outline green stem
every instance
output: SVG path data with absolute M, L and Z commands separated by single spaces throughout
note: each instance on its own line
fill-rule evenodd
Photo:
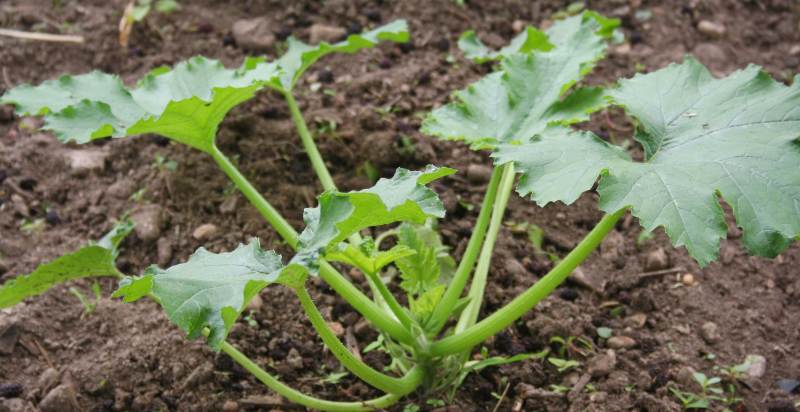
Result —
M 454 276 L 442 298 L 435 308 L 430 321 L 432 335 L 436 334 L 443 328 L 452 312 L 454 306 L 462 294 L 477 259 L 480 248 L 485 237 L 498 187 L 502 174 L 502 168 L 494 168 L 481 208 L 470 239 Z
M 296 126 L 305 150 L 320 181 L 324 190 L 329 191 L 336 190 L 336 186 L 327 168 L 309 131 L 306 123 L 294 97 L 291 91 L 285 91 L 284 96 L 290 110 L 292 118 Z
M 294 229 L 266 199 L 251 184 L 216 146 L 212 146 L 210 153 L 219 166 L 267 221 L 292 248 L 297 249 L 298 245 L 298 234 Z
M 369 277 L 380 295 L 404 327 L 410 330 L 412 323 L 414 322 L 392 294 L 377 273 L 365 272 L 366 276 Z
M 513 187 L 515 176 L 513 161 L 502 166 L 502 175 L 493 208 L 486 238 L 483 244 L 468 295 L 470 300 L 460 317 L 455 328 L 455 333 L 461 332 L 475 324 L 479 315 L 495 244 L 502 225 L 504 215 Z
M 388 376 L 377 371 L 356 357 L 335 335 L 317 308 L 308 292 L 303 285 L 294 289 L 308 318 L 324 343 L 347 369 L 367 383 L 387 393 L 408 393 L 415 387 L 412 382 Z
M 524 292 L 498 311 L 460 333 L 445 338 L 432 344 L 430 348 L 431 356 L 440 356 L 467 351 L 477 344 L 500 331 L 518 319 L 548 295 L 571 274 L 573 270 L 585 260 L 599 245 L 603 239 L 614 227 L 616 223 L 625 213 L 627 209 L 623 208 L 615 213 L 605 216 L 565 258 L 545 276 Z
M 415 389 L 422 381 L 422 371 L 418 367 L 411 370 L 401 379 L 406 383 L 406 387 L 413 388 L 407 392 L 390 394 L 371 400 L 358 402 L 337 402 L 325 400 L 306 395 L 284 384 L 263 369 L 227 342 L 222 342 L 221 350 L 252 374 L 268 387 L 290 401 L 313 409 L 334 412 L 365 411 L 373 411 L 385 409 L 394 404 L 405 395 Z
M 390 317 L 384 310 L 374 303 L 327 262 L 320 261 L 320 277 L 360 313 L 376 327 L 403 343 L 412 344 L 413 340 L 409 332 L 398 322 Z M 250 183 L 218 148 L 212 147 L 210 154 L 221 168 L 245 196 L 287 243 L 294 249 L 298 249 L 298 234 L 294 229 L 280 214 Z

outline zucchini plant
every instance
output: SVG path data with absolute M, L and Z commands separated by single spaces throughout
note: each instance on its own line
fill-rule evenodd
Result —
M 648 231 L 662 226 L 676 246 L 683 246 L 703 266 L 715 260 L 726 226 L 720 200 L 728 201 L 743 232 L 746 249 L 757 255 L 776 256 L 800 233 L 800 185 L 798 137 L 800 89 L 777 83 L 755 66 L 718 80 L 694 59 L 620 82 L 611 88 L 577 86 L 616 38 L 618 22 L 588 11 L 557 22 L 544 32 L 530 26 L 502 50 L 492 52 L 471 32 L 459 41 L 467 57 L 480 62 L 496 62 L 496 70 L 453 96 L 455 101 L 433 111 L 423 123 L 423 132 L 443 139 L 466 141 L 474 150 L 492 150 L 495 166 L 471 236 L 460 262 L 454 261 L 429 222 L 444 217 L 443 204 L 427 184 L 456 172 L 448 167 L 429 166 L 419 172 L 402 169 L 365 190 L 339 192 L 306 126 L 292 93 L 298 79 L 311 64 L 330 52 L 352 53 L 383 40 L 401 42 L 409 38 L 405 22 L 398 21 L 337 43 L 311 46 L 290 37 L 286 54 L 274 61 L 248 57 L 240 68 L 227 69 L 217 62 L 198 56 L 169 69 L 157 68 L 129 89 L 115 76 L 97 72 L 11 89 L 0 101 L 14 105 L 19 113 L 45 116 L 45 127 L 63 141 L 88 142 L 100 138 L 156 133 L 209 154 L 264 218 L 297 253 L 287 261 L 260 246 L 257 238 L 226 253 L 212 253 L 200 247 L 186 262 L 165 269 L 153 266 L 141 274 L 121 274 L 113 264 L 120 238 L 131 229 L 125 222 L 103 241 L 60 258 L 0 286 L 0 307 L 6 307 L 64 281 L 87 276 L 117 276 L 121 281 L 114 295 L 128 302 L 147 297 L 160 303 L 170 320 L 193 338 L 204 336 L 211 347 L 226 353 L 271 389 L 294 402 L 319 410 L 343 411 L 384 409 L 414 391 L 452 390 L 469 372 L 491 365 L 542 356 L 535 354 L 472 361 L 469 356 L 474 347 L 516 321 L 563 282 L 594 250 L 629 210 Z M 376 399 L 353 402 L 327 401 L 292 389 L 226 342 L 227 335 L 251 299 L 270 284 L 280 284 L 293 290 L 321 340 L 350 372 L 387 394 Z M 284 95 L 300 138 L 324 190 L 316 207 L 304 210 L 305 229 L 298 233 L 215 145 L 216 129 L 228 111 L 268 87 Z M 492 254 L 518 173 L 517 191 L 543 206 L 552 201 L 571 203 L 599 179 L 600 208 L 608 213 L 548 274 L 496 312 L 479 320 Z M 387 373 L 378 371 L 353 354 L 331 330 L 308 292 L 308 277 L 319 276 L 380 332 L 379 342 L 393 358 Z M 622 108 L 637 122 L 636 138 L 647 156 L 643 162 L 633 161 L 625 151 L 588 132 L 570 128 L 609 104 Z M 369 282 L 369 295 L 352 284 L 330 262 L 357 268 Z M 407 306 L 390 289 L 382 274 L 390 266 L 396 267 Z M 398 223 L 371 239 L 361 230 Z

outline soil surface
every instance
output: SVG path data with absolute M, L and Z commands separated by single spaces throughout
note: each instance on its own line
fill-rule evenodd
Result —
M 434 186 L 447 204 L 448 216 L 440 223 L 445 242 L 460 257 L 478 212 L 490 160 L 461 144 L 437 141 L 419 134 L 420 115 L 448 100 L 448 94 L 491 70 L 465 61 L 455 45 L 460 32 L 474 28 L 489 45 L 503 45 L 524 23 L 544 24 L 569 1 L 438 1 L 242 1 L 223 7 L 211 0 L 181 1 L 182 11 L 168 15 L 154 13 L 133 29 L 129 49 L 119 48 L 116 28 L 126 1 L 6 0 L 0 4 L 0 28 L 85 35 L 83 45 L 23 41 L 0 36 L 0 92 L 12 86 L 97 69 L 118 74 L 130 84 L 150 69 L 201 54 L 234 66 L 252 52 L 237 44 L 231 30 L 237 20 L 263 16 L 277 41 L 266 46 L 271 57 L 280 51 L 280 40 L 291 34 L 307 40 L 312 24 L 326 24 L 353 32 L 400 17 L 409 20 L 413 41 L 407 46 L 388 44 L 350 56 L 329 56 L 312 68 L 298 87 L 298 99 L 341 190 L 367 187 L 366 161 L 385 177 L 399 166 L 417 169 L 429 163 L 454 167 L 463 172 Z M 637 243 L 641 229 L 634 219 L 625 219 L 580 270 L 585 282 L 570 281 L 514 325 L 484 344 L 489 353 L 509 355 L 560 347 L 550 339 L 576 337 L 564 355 L 581 365 L 561 373 L 548 361 L 534 360 L 488 369 L 468 377 L 450 407 L 438 405 L 439 396 L 418 393 L 392 409 L 474 411 L 678 411 L 682 407 L 668 387 L 700 393 L 690 374 L 696 370 L 733 384 L 740 401 L 727 406 L 734 411 L 792 411 L 800 398 L 777 387 L 780 379 L 800 379 L 800 248 L 793 246 L 775 261 L 746 256 L 734 225 L 722 245 L 721 260 L 701 270 L 682 249 L 673 249 L 663 233 Z M 254 236 L 287 256 L 290 252 L 206 155 L 153 136 L 65 146 L 36 129 L 41 120 L 15 117 L 7 106 L 0 109 L 0 279 L 8 280 L 100 236 L 125 212 L 152 223 L 124 241 L 120 267 L 125 273 L 139 273 L 150 264 L 170 265 L 183 261 L 199 246 L 223 252 Z M 293 409 L 225 356 L 213 353 L 202 341 L 188 341 L 152 301 L 125 304 L 107 297 L 115 288 L 114 280 L 102 279 L 103 298 L 93 313 L 87 315 L 69 285 L 89 293 L 89 280 L 63 286 L 0 313 L 0 410 L 88 410 L 184 411 Z M 658 69 L 691 52 L 721 76 L 754 62 L 784 82 L 800 69 L 800 4 L 791 0 L 687 0 L 664 2 L 620 0 L 588 3 L 590 7 L 622 20 L 626 43 L 615 46 L 586 82 L 603 85 L 618 77 Z M 302 208 L 312 206 L 320 190 L 280 96 L 264 93 L 230 113 L 219 133 L 220 146 L 295 227 L 300 227 Z M 322 381 L 341 367 L 322 346 L 289 290 L 271 286 L 234 329 L 229 341 L 296 389 L 332 400 L 366 399 L 380 393 L 349 375 L 334 384 Z M 551 267 L 547 258 L 537 254 L 518 224 L 529 223 L 545 229 L 545 250 L 563 256 L 600 218 L 596 194 L 588 193 L 570 208 L 559 204 L 541 208 L 520 197 L 512 198 L 492 265 L 483 314 L 491 313 L 533 283 Z M 325 316 L 341 324 L 353 345 L 363 348 L 377 336 L 318 279 L 311 288 Z M 631 124 L 618 111 L 598 113 L 585 127 L 618 142 L 631 138 Z M 727 379 L 721 368 L 742 363 L 748 355 L 757 360 L 741 380 Z M 201 241 L 191 236 L 197 227 L 210 222 L 219 228 Z M 374 366 L 385 365 L 388 357 L 371 352 L 363 357 Z M 697 29 L 702 20 L 724 27 L 724 33 Z M 597 336 L 599 327 L 611 328 L 613 340 Z M 713 402 L 712 410 L 723 410 L 723 402 Z

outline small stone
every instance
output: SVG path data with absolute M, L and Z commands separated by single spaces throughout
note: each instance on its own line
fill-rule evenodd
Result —
M 257 18 L 236 20 L 233 24 L 231 32 L 237 45 L 241 48 L 252 51 L 261 52 L 266 51 L 275 44 L 276 38 L 270 27 L 270 23 L 264 18 Z
M 606 343 L 609 348 L 616 349 L 629 349 L 634 347 L 638 344 L 634 339 L 626 336 L 614 336 L 609 338 Z
M 314 24 L 309 28 L 310 43 L 315 44 L 319 43 L 323 41 L 330 43 L 335 42 L 345 37 L 347 33 L 346 29 L 339 27 L 320 24 Z
M 789 53 L 789 54 L 793 56 L 800 55 L 800 45 L 794 45 L 790 48 Z
M 647 255 L 645 263 L 645 271 L 656 271 L 665 269 L 669 267 L 669 258 L 664 248 L 658 248 Z
M 517 33 L 522 32 L 525 28 L 526 24 L 525 21 L 519 19 L 512 22 L 512 30 Z
M 592 275 L 590 275 L 583 271 L 581 267 L 577 267 L 570 276 L 569 279 L 573 282 L 578 285 L 589 289 L 599 294 L 603 293 L 605 285 L 605 282 L 599 279 Z
M 65 152 L 66 159 L 74 172 L 80 174 L 84 173 L 101 171 L 105 169 L 106 161 L 110 154 L 104 150 L 96 149 L 83 149 L 81 150 L 72 150 Z
M 223 412 L 237 412 L 239 409 L 239 404 L 235 401 L 229 400 L 224 402 L 222 409 Z
M 524 278 L 528 277 L 528 272 L 526 268 L 516 259 L 512 258 L 505 259 L 505 264 L 504 266 L 506 273 L 516 278 Z
M 712 70 L 719 70 L 725 67 L 728 61 L 727 53 L 719 46 L 713 43 L 703 42 L 705 43 L 700 43 L 695 46 L 692 52 L 703 64 L 712 68 Z
M 213 365 L 209 363 L 202 363 L 189 374 L 184 381 L 181 386 L 181 391 L 189 390 L 206 382 L 210 381 L 213 377 Z
M 39 404 L 39 409 L 43 412 L 65 412 L 78 411 L 79 407 L 77 400 L 75 391 L 71 385 L 62 384 L 51 390 L 42 400 Z
M 13 398 L 21 396 L 24 388 L 21 384 L 13 383 L 2 383 L 0 386 L 0 398 Z
M 339 337 L 344 336 L 345 332 L 345 329 L 341 323 L 337 322 L 333 321 L 335 322 L 328 322 L 329 327 L 337 337 Z
M 172 241 L 167 237 L 160 237 L 157 242 L 157 262 L 159 266 L 163 267 L 167 267 L 171 262 L 173 254 L 173 250 Z
M 15 193 L 11 195 L 11 204 L 13 208 L 16 213 L 23 217 L 30 217 L 30 210 L 28 206 L 23 197 Z
M 700 32 L 705 35 L 712 38 L 719 38 L 723 36 L 726 32 L 726 27 L 722 24 L 706 20 L 703 20 L 699 22 L 697 27 Z
M 145 242 L 152 242 L 158 240 L 161 234 L 163 223 L 163 214 L 162 209 L 159 205 L 153 204 L 148 204 L 139 208 L 132 213 L 131 218 L 134 224 L 134 230 L 138 238 Z
M 217 234 L 219 228 L 215 225 L 210 223 L 205 224 L 201 225 L 195 229 L 193 233 L 193 237 L 198 240 L 207 240 L 213 237 Z
M 682 366 L 675 375 L 675 380 L 683 389 L 688 390 L 694 390 L 698 385 L 697 381 L 694 379 L 695 369 L 690 366 Z
M 492 170 L 490 167 L 480 164 L 472 164 L 467 167 L 466 174 L 467 178 L 471 183 L 476 184 L 483 184 L 488 182 L 491 178 Z
M 106 191 L 106 194 L 114 198 L 121 200 L 127 200 L 136 190 L 135 184 L 129 179 L 120 179 L 110 185 Z
M 261 310 L 263 306 L 263 299 L 259 294 L 255 294 L 249 303 L 247 307 L 248 310 L 255 312 L 257 312 Z
M 292 368 L 296 370 L 302 369 L 304 365 L 303 366 L 303 361 L 302 357 L 299 353 L 296 348 L 291 348 L 286 358 L 288 365 Z
M 227 198 L 220 204 L 219 209 L 220 213 L 225 214 L 232 214 L 237 210 L 239 197 L 235 195 Z
M 0 318 L 0 354 L 7 355 L 12 354 L 19 338 L 20 334 L 20 329 L 17 320 L 14 318 Z
M 360 338 L 364 338 L 368 334 L 371 329 L 370 323 L 365 319 L 360 319 L 353 327 L 353 331 L 356 336 Z
M 707 342 L 705 343 L 712 344 L 718 342 L 721 338 L 719 333 L 718 326 L 713 322 L 710 321 L 703 324 L 701 328 L 701 334 L 702 338 Z
M 0 412 L 25 412 L 28 410 L 26 401 L 21 398 L 13 398 L 0 401 Z
M 588 368 L 588 372 L 595 378 L 607 376 L 609 374 L 615 369 L 617 361 L 615 352 L 613 350 L 609 350 L 604 354 L 597 355 L 589 361 Z
M 37 382 L 37 387 L 40 391 L 40 393 L 46 393 L 58 384 L 60 380 L 60 374 L 57 369 L 52 368 L 48 368 L 41 374 Z
M 629 316 L 625 319 L 624 323 L 628 326 L 639 328 L 643 327 L 646 323 L 647 319 L 647 315 L 643 313 L 636 313 Z
M 628 43 L 622 43 L 612 49 L 612 53 L 617 56 L 624 57 L 630 55 L 631 51 L 631 45 Z
M 686 286 L 694 286 L 696 281 L 692 273 L 686 273 L 681 276 L 681 282 Z
M 749 379 L 756 379 L 760 378 L 764 375 L 766 371 L 767 361 L 765 357 L 760 355 L 751 354 L 746 356 L 745 362 L 748 366 L 746 373 Z
M 596 403 L 603 403 L 607 400 L 608 396 L 607 392 L 600 391 L 598 392 L 594 392 L 590 394 L 590 401 Z

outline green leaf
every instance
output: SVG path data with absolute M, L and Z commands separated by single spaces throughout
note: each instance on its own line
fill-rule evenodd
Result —
M 557 200 L 570 203 L 583 191 L 590 189 L 599 174 L 600 208 L 611 213 L 629 205 L 647 232 L 663 225 L 675 246 L 684 246 L 702 267 L 717 258 L 720 238 L 726 237 L 727 228 L 719 197 L 731 205 L 738 225 L 743 229 L 743 244 L 751 254 L 773 257 L 783 251 L 800 232 L 800 151 L 797 140 L 800 133 L 800 83 L 789 87 L 776 82 L 754 65 L 722 79 L 714 79 L 705 67 L 691 57 L 683 63 L 671 65 L 659 71 L 620 82 L 620 86 L 610 93 L 614 103 L 621 106 L 639 122 L 636 138 L 646 150 L 646 162 L 634 162 L 619 149 L 587 133 L 575 132 L 539 138 L 520 146 L 505 145 L 496 152 L 497 162 L 516 161 L 523 176 L 519 189 L 541 203 Z
M 319 198 L 319 207 L 304 210 L 304 219 L 307 227 L 300 235 L 301 249 L 292 261 L 304 262 L 310 266 L 320 253 L 325 253 L 338 247 L 339 243 L 361 229 L 398 222 L 409 222 L 422 223 L 429 217 L 443 218 L 445 210 L 436 193 L 424 185 L 434 180 L 455 173 L 454 169 L 429 166 L 423 171 L 410 171 L 399 167 L 391 179 L 382 178 L 371 188 L 346 193 L 331 191 L 323 193 Z
M 182 7 L 180 5 L 176 0 L 158 0 L 156 3 L 156 10 L 161 13 L 168 14 L 178 10 Z
M 23 85 L 10 90 L 0 98 L 0 103 L 15 105 L 18 112 L 25 115 L 45 115 L 45 129 L 52 130 L 59 140 L 86 143 L 97 138 L 130 136 L 147 133 L 159 134 L 204 151 L 210 151 L 219 124 L 230 109 L 254 96 L 255 92 L 267 82 L 276 81 L 279 70 L 274 63 L 268 64 L 256 59 L 248 59 L 239 70 L 226 69 L 220 62 L 202 57 L 195 57 L 176 65 L 172 70 L 163 67 L 154 70 L 140 80 L 136 88 L 126 88 L 118 77 L 97 71 L 77 76 L 63 76 L 57 80 L 47 81 L 37 86 Z
M 326 55 L 333 53 L 345 53 L 352 54 L 362 49 L 373 47 L 381 41 L 387 41 L 404 43 L 408 41 L 409 35 L 406 20 L 398 20 L 361 34 L 352 34 L 344 41 L 333 44 L 323 42 L 317 45 L 309 45 L 291 36 L 287 39 L 288 51 L 276 61 L 283 70 L 280 80 L 280 86 L 273 85 L 277 90 L 288 91 L 292 90 L 298 80 L 306 70 L 318 60 Z
M 64 255 L 50 262 L 38 266 L 31 274 L 21 275 L 0 285 L 0 308 L 11 307 L 26 298 L 38 295 L 61 283 L 68 281 L 86 277 L 115 276 L 119 273 L 114 264 L 118 253 L 117 249 L 123 238 L 129 234 L 133 227 L 132 223 L 126 220 L 115 226 L 105 237 L 95 244 L 88 245 L 71 254 Z
M 250 301 L 258 292 L 271 283 L 294 285 L 301 284 L 307 273 L 304 267 L 293 263 L 284 267 L 278 254 L 261 249 L 258 239 L 252 239 L 248 245 L 241 245 L 232 252 L 212 253 L 201 247 L 184 263 L 173 266 L 165 270 L 152 266 L 143 276 L 125 279 L 113 296 L 123 297 L 126 302 L 134 301 L 149 294 L 161 304 L 170 320 L 187 333 L 190 339 L 198 337 L 207 326 L 210 330 L 207 342 L 217 351 L 238 317 Z
M 399 259 L 413 255 L 417 252 L 407 247 L 399 245 L 385 251 L 379 251 L 369 256 L 354 246 L 348 244 L 344 250 L 336 250 L 327 252 L 325 255 L 326 260 L 344 263 L 355 267 L 367 273 L 377 273 L 384 267 L 394 262 Z
M 584 34 L 582 31 L 592 33 L 597 37 L 609 39 L 616 35 L 621 20 L 607 18 L 593 11 L 585 11 L 579 15 L 556 21 L 550 28 L 543 32 L 530 25 L 513 39 L 509 44 L 498 51 L 492 51 L 480 41 L 474 31 L 464 32 L 459 39 L 458 45 L 466 57 L 478 63 L 496 60 L 516 54 L 537 51 L 547 52 L 555 48 L 565 48 L 574 47 L 579 43 L 575 41 L 575 37 Z M 585 44 L 581 46 L 591 46 Z
M 589 114 L 607 105 L 601 89 L 593 88 L 578 89 L 565 96 L 566 92 L 587 74 L 604 54 L 607 46 L 606 38 L 598 33 L 604 29 L 591 14 L 584 13 L 555 24 L 547 32 L 548 39 L 555 47 L 548 51 L 536 51 L 532 53 L 512 53 L 501 59 L 501 70 L 490 74 L 454 95 L 455 102 L 434 110 L 423 122 L 422 131 L 447 140 L 462 140 L 470 144 L 474 149 L 491 148 L 497 144 L 524 141 L 556 125 L 565 126 L 587 120 Z
M 408 294 L 421 294 L 431 289 L 436 285 L 441 273 L 441 269 L 437 258 L 438 250 L 433 246 L 428 244 L 418 233 L 414 226 L 407 224 L 403 224 L 398 229 L 398 244 L 416 252 L 412 255 L 397 260 L 396 264 L 401 273 L 402 281 L 400 285 Z
M 411 311 L 420 322 L 420 323 L 424 324 L 433 312 L 437 304 L 438 304 L 446 289 L 446 285 L 440 284 L 423 291 L 418 298 L 409 297 L 409 306 Z

